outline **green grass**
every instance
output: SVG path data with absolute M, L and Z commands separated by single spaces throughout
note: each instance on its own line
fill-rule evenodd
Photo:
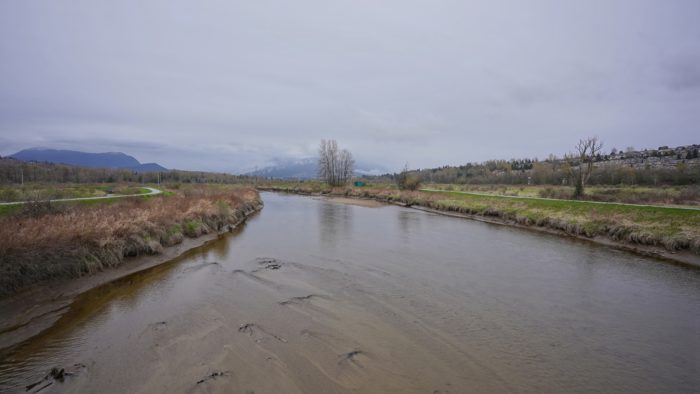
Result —
M 186 235 L 190 237 L 196 237 L 200 235 L 201 235 L 202 223 L 202 222 L 195 220 L 189 220 L 184 223 L 183 227 L 183 231 L 184 235 Z
M 651 237 L 651 243 L 662 243 L 688 245 L 698 244 L 700 237 L 700 210 L 671 207 L 638 206 L 613 203 L 603 204 L 585 201 L 565 200 L 553 200 L 530 198 L 520 198 L 516 199 L 500 196 L 489 196 L 450 192 L 435 191 L 422 193 L 428 196 L 434 196 L 434 204 L 443 209 L 462 211 L 482 215 L 488 215 L 490 210 L 504 218 L 518 221 L 537 223 L 549 222 L 559 224 L 564 223 L 571 224 L 584 235 L 591 236 L 610 234 L 624 230 L 632 238 L 644 236 Z
M 38 184 L 10 185 L 4 185 L 0 186 L 0 202 L 10 202 L 38 200 L 47 200 L 75 198 L 101 197 L 106 195 L 110 192 L 123 195 L 138 194 L 145 194 L 150 192 L 150 190 L 139 185 L 118 184 L 50 184 L 36 183 Z
M 443 191 L 422 191 L 429 194 L 445 195 L 456 200 L 487 201 L 493 202 L 496 201 L 521 203 L 525 203 L 532 207 L 554 209 L 566 209 L 578 212 L 587 212 L 594 210 L 604 212 L 624 212 L 628 213 L 649 212 L 657 213 L 665 215 L 669 214 L 691 216 L 699 212 L 696 210 L 674 207 L 628 205 L 623 203 L 609 203 L 601 204 L 597 202 L 574 200 L 563 200 L 532 198 L 524 198 L 512 199 L 507 196 L 499 196 L 495 195 L 491 196 L 471 194 L 459 192 Z
M 99 198 L 83 200 L 69 201 L 57 201 L 51 202 L 52 205 L 59 206 L 86 206 L 105 205 L 109 205 L 124 199 L 119 197 L 112 197 L 110 198 Z M 22 210 L 23 204 L 16 204 L 14 205 L 0 205 L 0 216 L 11 215 L 19 212 Z M 149 199 L 154 198 L 167 197 L 176 195 L 176 192 L 164 192 L 157 195 L 145 195 L 137 197 L 133 197 L 131 198 Z M 143 190 L 150 192 L 147 188 Z
M 700 189 L 697 185 L 679 186 L 661 186 L 657 187 L 626 185 L 618 185 L 614 186 L 587 186 L 584 199 L 592 201 L 613 202 L 660 205 L 691 206 L 700 206 Z M 424 185 L 424 189 L 430 189 L 448 191 L 457 191 L 504 196 L 519 197 L 531 197 L 567 199 L 571 199 L 574 193 L 574 188 L 569 186 L 535 185 L 466 185 L 444 184 L 430 184 Z
M 5 202 L 25 201 L 38 199 L 42 200 L 49 199 L 96 197 L 106 195 L 105 191 L 99 186 L 93 185 L 53 184 L 25 184 L 23 185 L 8 185 L 0 186 L 0 201 Z
M 0 216 L 13 214 L 19 210 L 21 206 L 19 205 L 0 205 Z

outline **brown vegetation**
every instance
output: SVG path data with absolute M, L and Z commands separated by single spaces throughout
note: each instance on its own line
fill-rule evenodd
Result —
M 0 216 L 0 295 L 12 293 L 27 286 L 53 278 L 64 278 L 80 276 L 98 271 L 104 268 L 119 265 L 126 256 L 160 253 L 163 247 L 181 242 L 184 236 L 194 237 L 214 231 L 219 231 L 244 219 L 246 215 L 260 208 L 262 204 L 257 191 L 246 188 L 191 187 L 172 196 L 123 200 L 110 204 L 66 206 L 43 204 L 28 205 L 14 215 Z
M 397 187 L 401 190 L 409 190 L 414 191 L 420 189 L 420 179 L 415 175 L 410 174 L 407 163 L 401 173 L 397 177 Z

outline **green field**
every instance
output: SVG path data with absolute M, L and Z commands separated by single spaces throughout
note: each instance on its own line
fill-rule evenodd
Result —
M 150 191 L 140 185 L 122 184 L 36 184 L 15 185 L 4 185 L 0 186 L 0 202 L 40 201 L 45 200 L 76 198 L 102 197 L 111 194 L 125 195 L 136 194 L 144 194 Z
M 20 186 L 0 186 L 0 195 L 13 198 L 6 198 L 0 202 L 18 202 L 29 201 L 30 205 L 22 204 L 0 205 L 0 216 L 40 209 L 48 209 L 48 205 L 56 208 L 83 205 L 111 204 L 121 198 L 103 198 L 111 194 L 116 196 L 121 195 L 148 194 L 150 190 L 140 185 L 119 184 L 107 185 L 86 185 L 60 184 L 56 185 L 34 184 L 28 184 Z M 68 201 L 52 201 L 48 204 L 46 200 L 69 198 L 89 198 L 84 200 Z M 174 195 L 174 192 L 163 192 L 162 196 Z M 144 199 L 153 196 L 143 195 Z
M 455 192 L 422 192 L 418 194 L 426 200 L 419 204 L 431 206 L 438 209 L 487 216 L 494 216 L 520 224 L 554 228 L 570 233 L 589 237 L 606 236 L 618 241 L 624 241 L 640 244 L 662 246 L 669 250 L 690 249 L 700 252 L 700 210 L 670 207 L 643 206 L 614 203 L 602 203 L 570 200 L 555 200 L 536 198 L 516 198 L 470 194 Z
M 688 206 L 700 206 L 700 187 L 695 185 L 687 186 L 661 186 L 657 187 L 639 186 L 590 186 L 586 188 L 585 200 L 595 201 L 661 205 Z M 574 188 L 570 186 L 530 185 L 464 185 L 442 184 L 429 184 L 422 186 L 426 189 L 431 189 L 449 191 L 457 191 L 513 197 L 532 197 L 566 199 L 571 199 L 574 193 Z

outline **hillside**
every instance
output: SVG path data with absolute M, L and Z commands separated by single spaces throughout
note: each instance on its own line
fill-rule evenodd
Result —
M 609 153 L 596 155 L 593 165 L 594 169 L 589 184 L 641 184 L 648 185 L 671 184 L 685 185 L 700 183 L 700 159 L 698 155 L 700 145 L 694 144 L 672 148 L 665 146 L 653 149 L 617 151 L 614 147 Z M 426 183 L 483 184 L 548 184 L 557 185 L 568 184 L 570 175 L 568 169 L 579 164 L 577 160 L 551 155 L 546 160 L 530 159 L 491 160 L 480 163 L 469 163 L 459 166 L 447 166 L 436 168 L 426 168 L 411 171 Z
M 69 150 L 63 150 L 36 148 L 31 148 L 20 151 L 10 156 L 18 160 L 45 163 L 65 164 L 91 168 L 110 168 L 127 169 L 139 172 L 148 172 L 167 171 L 167 169 L 156 163 L 150 163 L 142 164 L 132 156 L 119 152 L 92 153 Z
M 43 162 L 19 160 L 11 157 L 1 157 L 0 162 L 0 184 L 16 184 L 41 182 L 56 183 L 114 183 L 127 182 L 142 183 L 171 182 L 194 183 L 245 183 L 248 178 L 244 176 L 237 176 L 225 173 L 173 170 L 162 171 L 158 170 L 149 171 L 149 168 L 163 168 L 155 163 L 148 163 L 140 165 L 143 170 L 138 171 L 128 168 L 93 168 L 85 166 L 81 166 Z

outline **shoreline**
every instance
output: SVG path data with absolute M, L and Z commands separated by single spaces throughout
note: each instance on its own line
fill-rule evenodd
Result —
M 273 188 L 258 188 L 262 191 L 293 194 L 305 196 L 322 197 L 330 199 L 347 199 L 372 201 L 409 208 L 440 215 L 478 221 L 491 224 L 507 226 L 537 232 L 565 237 L 625 251 L 639 255 L 656 259 L 668 264 L 673 264 L 692 269 L 700 269 L 700 256 L 688 251 L 671 252 L 661 247 L 629 243 L 618 241 L 602 236 L 589 237 L 578 234 L 573 234 L 554 228 L 532 225 L 527 225 L 504 219 L 437 209 L 415 204 L 409 204 L 372 197 L 362 197 L 350 195 L 329 193 L 311 193 L 303 191 L 283 190 L 277 190 Z
M 700 256 L 687 252 L 680 252 L 672 253 L 664 249 L 656 247 L 644 245 L 636 245 L 615 241 L 605 237 L 598 236 L 591 238 L 584 236 L 567 233 L 563 231 L 545 227 L 523 225 L 515 222 L 489 218 L 481 216 L 444 211 L 434 209 L 420 206 L 409 206 L 398 204 L 392 204 L 444 216 L 473 220 L 491 224 L 513 227 L 520 229 L 560 236 L 626 251 L 636 254 L 661 260 L 667 263 L 695 269 L 700 269 Z
M 75 298 L 87 291 L 173 261 L 184 255 L 232 233 L 239 231 L 248 218 L 259 212 L 264 205 L 260 204 L 253 210 L 245 212 L 241 219 L 226 230 L 202 235 L 196 238 L 187 238 L 179 244 L 164 248 L 162 253 L 155 255 L 143 255 L 129 258 L 121 266 L 101 271 L 95 274 L 57 283 L 45 283 L 0 300 L 0 314 L 7 320 L 0 322 L 0 351 L 12 347 L 40 333 L 54 324 L 70 307 Z M 644 245 L 635 245 L 610 239 L 602 236 L 588 237 L 548 227 L 526 225 L 503 219 L 436 209 L 422 206 L 377 198 L 328 193 L 311 193 L 303 191 L 275 190 L 260 187 L 259 191 L 264 191 L 322 198 L 346 204 L 356 201 L 367 201 L 372 207 L 376 204 L 397 206 L 414 209 L 429 213 L 457 218 L 474 220 L 488 224 L 501 225 L 583 241 L 655 259 L 665 263 L 677 265 L 691 269 L 700 269 L 700 256 L 684 251 L 673 253 L 659 247 Z M 361 203 L 356 205 L 364 206 L 368 204 Z
M 76 297 L 90 290 L 173 261 L 210 243 L 238 232 L 248 219 L 256 214 L 263 208 L 263 204 L 259 204 L 251 211 L 243 211 L 243 217 L 225 230 L 202 235 L 195 238 L 185 238 L 181 243 L 164 248 L 162 253 L 154 255 L 142 255 L 126 259 L 122 265 L 104 270 L 92 275 L 66 280 L 57 280 L 53 282 L 40 284 L 16 294 L 0 299 L 0 315 L 3 319 L 0 323 L 0 350 L 7 349 L 23 342 L 39 334 L 53 325 L 70 307 Z

